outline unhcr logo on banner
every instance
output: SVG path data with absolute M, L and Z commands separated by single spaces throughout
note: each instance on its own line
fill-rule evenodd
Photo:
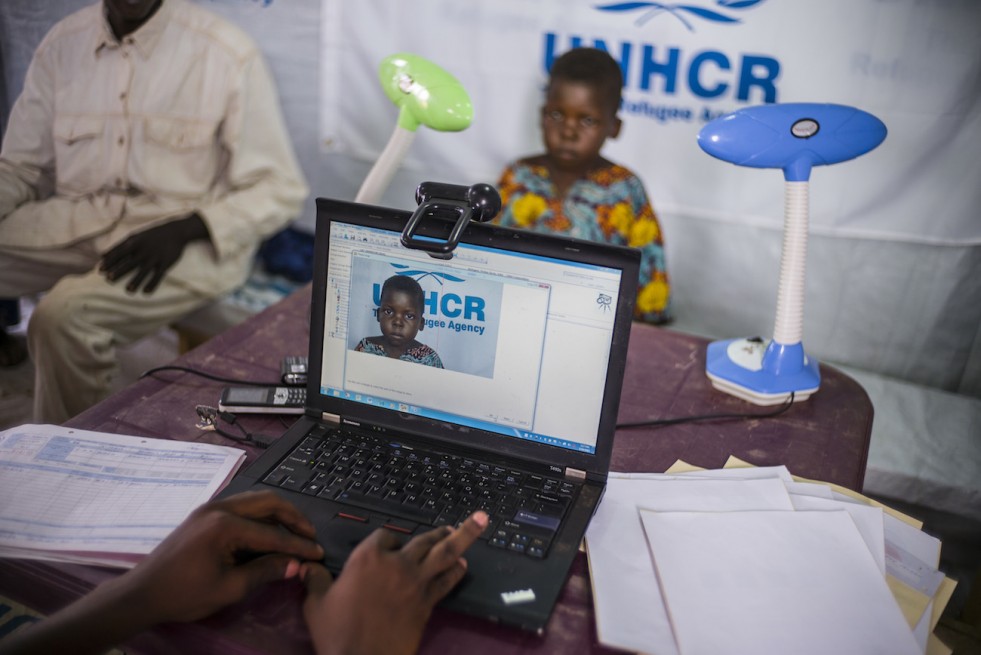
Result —
M 694 31 L 692 19 L 698 19 L 721 24 L 733 24 L 740 23 L 741 19 L 734 13 L 725 12 L 736 12 L 747 9 L 764 2 L 764 0 L 717 0 L 713 3 L 716 8 L 710 9 L 705 7 L 688 4 L 649 2 L 621 2 L 597 5 L 596 9 L 607 12 L 616 12 L 635 15 L 635 24 L 640 27 L 657 16 L 666 15 L 674 18 L 681 22 L 689 31 Z
M 579 34 L 563 34 L 544 32 L 543 65 L 546 73 L 557 56 L 569 49 L 579 47 L 595 47 L 608 51 L 619 64 L 624 77 L 625 93 L 622 110 L 626 113 L 652 119 L 661 123 L 684 122 L 707 122 L 733 110 L 733 106 L 719 107 L 651 102 L 645 95 L 670 100 L 684 93 L 704 101 L 749 104 L 778 102 L 778 82 L 781 72 L 781 63 L 776 57 L 755 53 L 729 52 L 701 47 L 688 50 L 680 46 L 623 40 L 618 41 L 602 36 L 585 37 Z M 634 25 L 641 26 L 662 15 L 671 16 L 680 21 L 693 33 L 693 18 L 722 25 L 737 25 L 743 21 L 737 13 L 761 4 L 765 0 L 716 0 L 713 10 L 703 5 L 648 2 L 622 2 L 594 5 L 594 9 L 601 12 L 634 16 Z

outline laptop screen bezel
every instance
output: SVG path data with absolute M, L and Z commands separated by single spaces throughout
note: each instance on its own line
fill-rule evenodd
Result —
M 459 426 L 414 415 L 406 414 L 320 393 L 327 292 L 327 266 L 330 250 L 330 226 L 333 221 L 400 232 L 411 215 L 408 211 L 318 197 L 311 309 L 307 412 L 314 416 L 336 415 L 346 422 L 366 426 L 381 434 L 398 432 L 433 440 L 448 447 L 474 448 L 487 453 L 536 462 L 559 473 L 570 467 L 585 472 L 590 479 L 605 479 L 608 471 L 625 367 L 632 315 L 636 296 L 640 257 L 639 250 L 472 222 L 462 233 L 460 242 L 510 251 L 581 262 L 622 270 L 605 386 L 598 425 L 595 453 L 587 453 L 506 436 L 499 433 Z M 450 221 L 432 219 L 419 226 L 420 236 L 445 239 L 453 225 Z

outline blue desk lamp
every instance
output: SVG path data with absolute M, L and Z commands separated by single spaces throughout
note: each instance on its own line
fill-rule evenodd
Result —
M 805 400 L 820 387 L 820 375 L 817 362 L 806 355 L 802 343 L 803 304 L 809 205 L 808 196 L 810 172 L 813 166 L 833 164 L 855 158 L 877 147 L 886 137 L 886 127 L 877 117 L 852 107 L 830 104 L 789 103 L 749 107 L 712 120 L 698 134 L 698 144 L 710 155 L 737 165 L 761 168 L 781 168 L 785 178 L 785 222 L 775 325 L 772 339 L 753 338 L 716 341 L 708 344 L 706 373 L 716 388 L 758 405 L 773 405 L 786 402 L 792 392 L 796 401 Z

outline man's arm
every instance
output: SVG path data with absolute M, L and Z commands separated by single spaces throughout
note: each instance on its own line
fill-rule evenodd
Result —
M 53 187 L 51 176 L 54 165 L 53 132 L 53 96 L 55 85 L 55 72 L 51 61 L 47 57 L 46 38 L 38 49 L 29 66 L 26 75 L 23 90 L 14 103 L 4 135 L 3 146 L 0 152 L 0 221 L 21 204 L 39 199 Z
M 323 550 L 314 540 L 314 527 L 292 504 L 270 491 L 240 494 L 204 505 L 196 510 L 144 560 L 132 570 L 99 586 L 89 594 L 61 611 L 0 643 L 1 655 L 18 655 L 32 653 L 100 653 L 158 623 L 197 620 L 245 597 L 255 588 L 270 581 L 295 577 L 300 571 L 300 560 L 322 559 Z M 253 556 L 257 553 L 266 553 L 242 563 L 239 558 L 243 553 Z
M 197 212 L 203 219 L 219 257 L 255 246 L 256 242 L 273 234 L 298 215 L 308 192 L 307 185 L 297 161 L 281 112 L 277 90 L 262 55 L 257 51 L 242 64 L 233 94 L 228 102 L 229 110 L 223 122 L 222 141 L 230 156 L 226 172 L 228 192 L 214 202 L 197 208 Z

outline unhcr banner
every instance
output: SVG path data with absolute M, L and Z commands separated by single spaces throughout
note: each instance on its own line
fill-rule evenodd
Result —
M 424 179 L 455 183 L 495 182 L 506 161 L 542 150 L 536 120 L 549 61 L 573 45 L 601 45 L 620 61 L 626 76 L 621 137 L 608 143 L 604 154 L 639 173 L 661 218 L 678 329 L 719 337 L 771 335 L 783 224 L 783 176 L 779 171 L 742 168 L 713 159 L 697 148 L 697 132 L 712 117 L 751 105 L 769 102 L 829 102 L 855 106 L 882 119 L 890 132 L 881 146 L 856 160 L 812 170 L 804 341 L 810 356 L 981 397 L 981 200 L 976 161 L 981 142 L 981 3 L 976 0 L 686 0 L 678 3 L 587 0 L 193 0 L 239 24 L 257 39 L 273 70 L 290 134 L 312 191 L 297 224 L 313 230 L 316 196 L 352 199 L 395 128 L 396 111 L 377 82 L 378 63 L 389 54 L 408 51 L 438 62 L 466 85 L 475 106 L 474 124 L 462 133 L 438 133 L 422 127 L 380 204 L 413 209 L 415 187 Z M 96 0 L 49 0 L 45 2 L 0 2 L 0 101 L 0 127 L 20 90 L 31 54 L 53 22 Z M 451 342 L 477 338 L 431 326 L 421 333 L 452 353 Z
M 635 170 L 644 181 L 657 211 L 767 227 L 782 225 L 783 179 L 781 171 L 740 168 L 711 158 L 697 147 L 696 136 L 707 121 L 742 107 L 775 102 L 826 102 L 855 106 L 880 118 L 890 131 L 882 146 L 859 159 L 814 170 L 811 177 L 811 229 L 820 234 L 957 245 L 981 244 L 981 193 L 975 161 L 981 149 L 981 2 L 929 0 L 690 0 L 686 2 L 619 2 L 615 0 L 458 1 L 454 0 L 362 0 L 354 2 L 323 1 L 321 13 L 321 138 L 329 151 L 374 162 L 395 126 L 396 112 L 376 80 L 379 61 L 396 52 L 411 52 L 442 65 L 462 82 L 473 100 L 475 117 L 470 129 L 454 135 L 421 128 L 404 165 L 426 177 L 469 184 L 476 180 L 494 182 L 507 161 L 542 150 L 536 120 L 548 67 L 555 56 L 574 46 L 596 46 L 608 50 L 620 63 L 625 76 L 622 135 L 605 147 L 606 156 Z

